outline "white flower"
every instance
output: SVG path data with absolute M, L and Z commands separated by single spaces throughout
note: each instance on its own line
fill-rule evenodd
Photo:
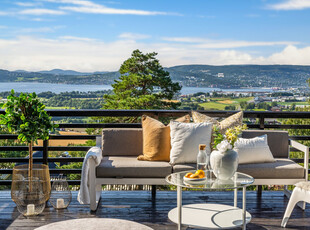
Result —
M 228 149 L 232 149 L 232 145 L 226 140 L 223 140 L 222 142 L 217 145 L 217 149 L 221 152 L 223 153 L 227 151 Z

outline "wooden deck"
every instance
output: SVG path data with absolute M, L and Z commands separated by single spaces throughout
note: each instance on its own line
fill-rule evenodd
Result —
M 102 192 L 102 200 L 96 213 L 90 213 L 88 206 L 79 204 L 76 200 L 77 192 L 72 192 L 73 199 L 68 209 L 58 211 L 49 205 L 41 215 L 30 218 L 26 218 L 19 214 L 14 203 L 11 199 L 9 191 L 0 191 L 0 229 L 32 229 L 53 222 L 78 218 L 115 218 L 131 220 L 147 225 L 155 229 L 176 229 L 176 225 L 168 220 L 167 216 L 169 211 L 176 206 L 176 192 L 172 191 L 157 191 L 156 202 L 151 202 L 151 191 L 106 191 Z M 264 229 L 284 229 L 280 225 L 288 200 L 281 191 L 273 191 L 263 192 L 262 199 L 257 199 L 256 192 L 249 191 L 247 194 L 247 209 L 252 215 L 252 219 L 251 223 L 247 225 L 247 229 L 253 229 L 257 230 Z M 187 191 L 183 192 L 183 204 L 213 202 L 233 205 L 233 192 Z M 295 207 L 286 229 L 310 229 L 310 208 L 308 207 L 305 212 Z M 241 207 L 241 193 L 239 193 L 238 206 Z

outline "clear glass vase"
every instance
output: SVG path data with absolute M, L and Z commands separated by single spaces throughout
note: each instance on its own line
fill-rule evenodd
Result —
M 54 179 L 51 190 L 51 195 L 49 200 L 52 206 L 56 209 L 62 209 L 67 208 L 70 203 L 72 198 L 70 189 L 67 181 L 66 178 L 61 176 L 55 179 Z

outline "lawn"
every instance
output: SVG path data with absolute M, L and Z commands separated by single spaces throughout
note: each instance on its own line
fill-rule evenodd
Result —
M 212 98 L 210 102 L 201 103 L 200 106 L 204 107 L 207 110 L 213 109 L 214 110 L 225 110 L 225 107 L 228 106 L 234 105 L 238 109 L 241 102 L 245 101 L 247 102 L 253 100 L 253 97 L 247 97 L 245 98 Z
M 277 104 L 282 105 L 290 105 L 294 104 L 299 105 L 305 105 L 309 106 L 309 104 L 306 100 L 305 102 L 280 102 Z

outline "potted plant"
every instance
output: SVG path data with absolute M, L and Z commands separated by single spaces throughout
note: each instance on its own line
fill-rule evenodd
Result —
M 45 105 L 41 102 L 40 102 L 35 93 L 25 94 L 27 93 L 21 93 L 18 97 L 15 94 L 13 89 L 7 98 L 7 102 L 0 106 L 5 109 L 5 114 L 0 114 L 0 125 L 7 128 L 8 131 L 18 135 L 18 140 L 28 145 L 29 149 L 29 165 L 20 165 L 13 168 L 11 193 L 13 201 L 17 204 L 19 211 L 25 215 L 35 215 L 39 213 L 35 204 L 28 202 L 38 202 L 38 200 L 44 200 L 44 206 L 50 195 L 50 185 L 49 170 L 47 165 L 39 164 L 33 165 L 33 146 L 39 139 L 46 140 L 49 138 L 49 132 L 54 130 L 56 126 L 51 120 L 51 118 L 44 109 L 45 109 Z

